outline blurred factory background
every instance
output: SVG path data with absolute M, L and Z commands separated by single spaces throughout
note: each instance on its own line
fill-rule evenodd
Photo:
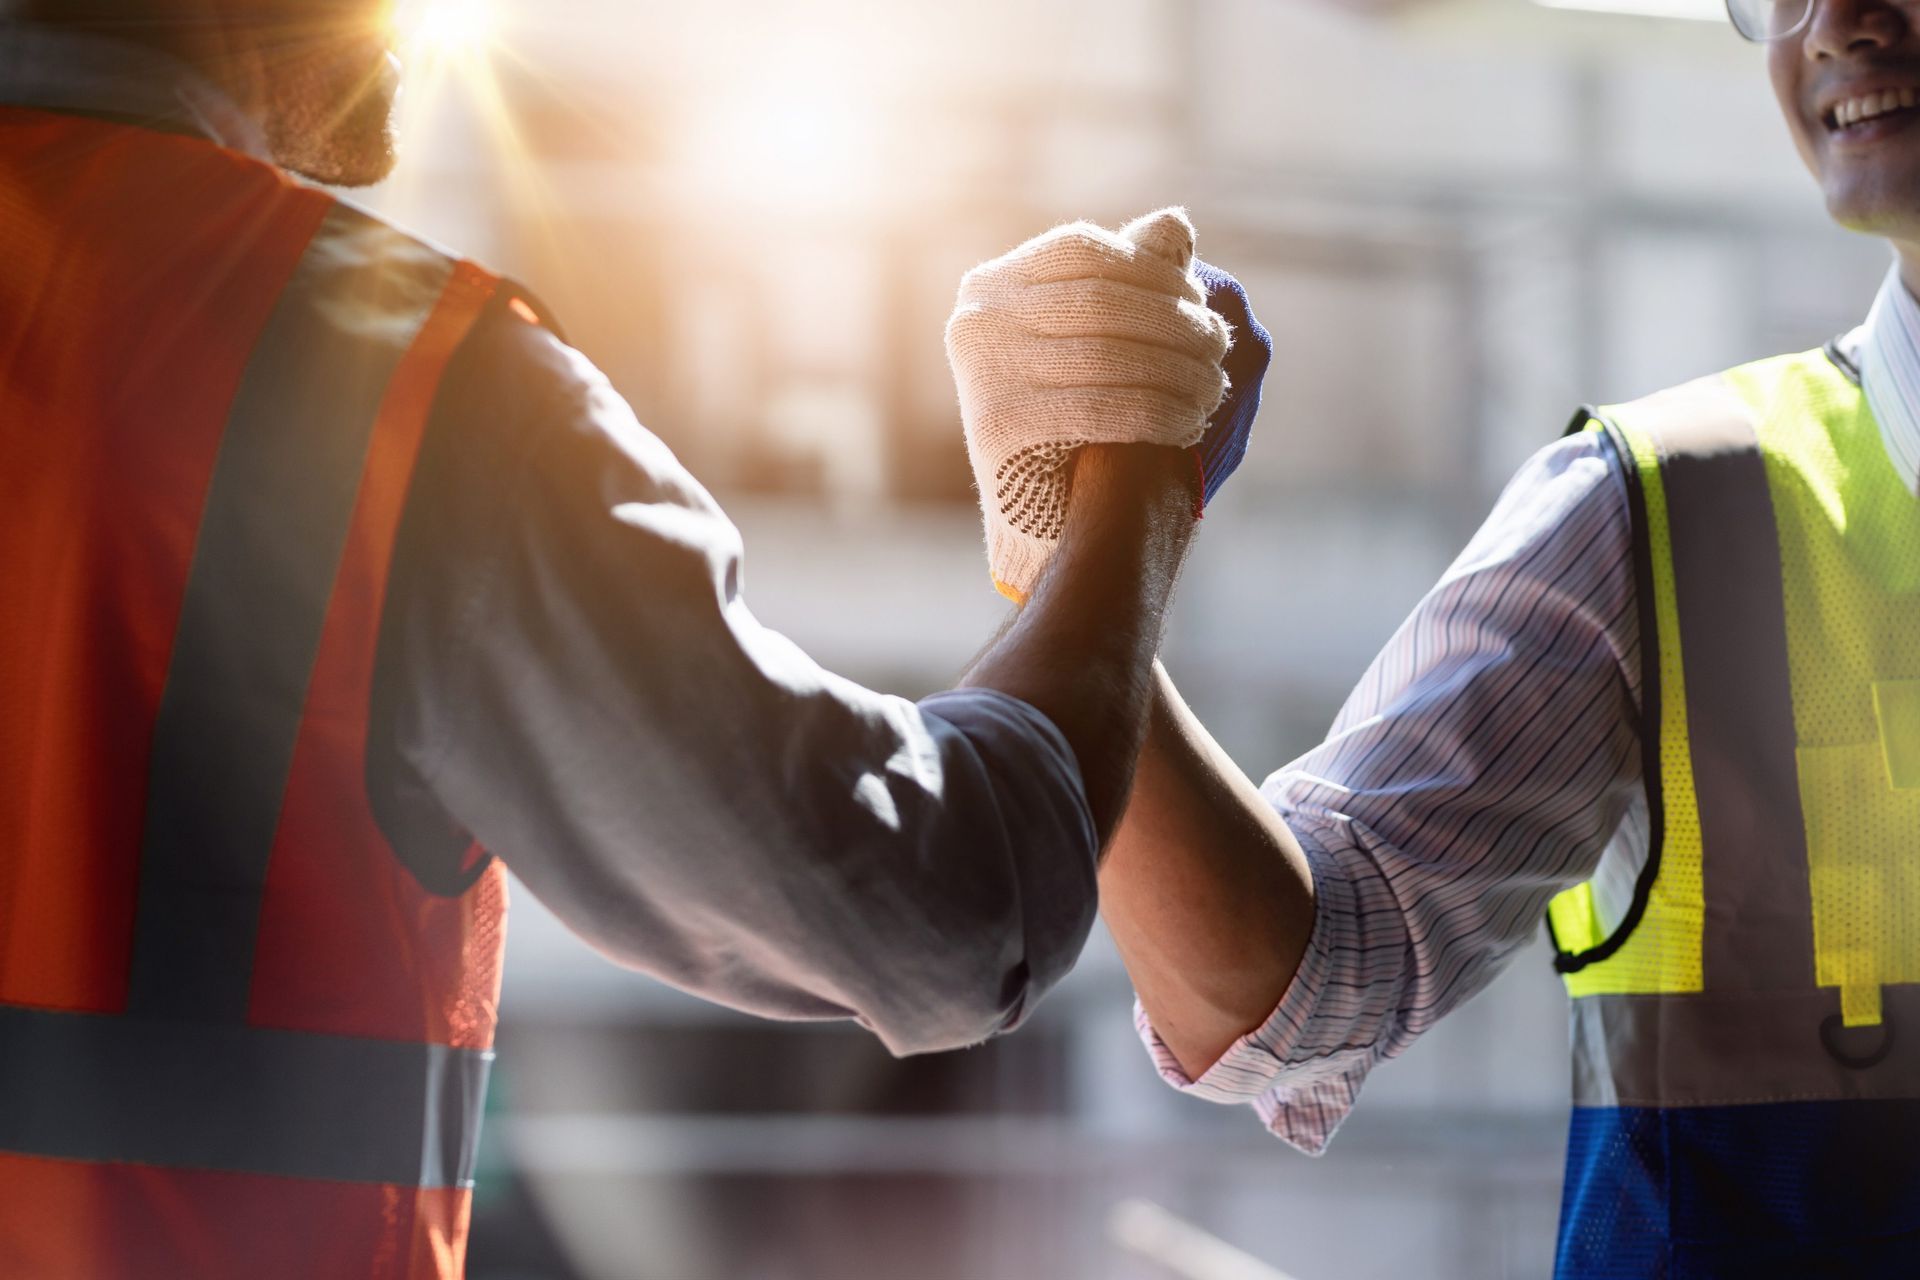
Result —
M 1885 265 L 1881 247 L 1830 228 L 1777 120 L 1758 51 L 1737 41 L 1709 0 L 1627 0 L 1668 17 L 1543 8 L 1526 0 L 715 0 L 421 0 L 456 34 L 492 21 L 496 43 L 413 68 L 402 175 L 372 197 L 386 211 L 527 281 L 744 528 L 749 600 L 830 667 L 912 696 L 948 684 L 1004 613 L 986 578 L 941 333 L 960 272 L 1054 222 L 1084 216 L 1111 224 L 1167 202 L 1191 207 L 1205 255 L 1243 278 L 1278 347 L 1252 457 L 1205 523 L 1181 595 L 1168 661 L 1196 708 L 1256 779 L 1313 744 L 1370 656 L 1465 541 L 1508 474 L 1585 400 L 1617 400 L 1764 353 L 1813 345 L 1857 322 Z M 524 890 L 515 900 L 499 1072 L 471 1263 L 476 1280 L 1166 1280 L 1184 1273 L 1133 1248 L 1123 1203 L 1146 1200 L 1300 1279 L 1541 1277 L 1550 1267 L 1568 1089 L 1563 1000 L 1541 947 L 1405 1058 L 1384 1068 L 1330 1155 L 1312 1162 L 1265 1135 L 1251 1115 L 1178 1098 L 1158 1083 L 1133 1036 L 1126 978 L 1104 939 L 1019 1036 L 962 1054 L 896 1063 L 852 1027 L 758 1025 L 611 968 L 565 936 Z

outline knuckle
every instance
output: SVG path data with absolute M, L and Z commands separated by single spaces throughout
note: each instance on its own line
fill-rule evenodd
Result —
M 1119 311 L 1125 307 L 1126 301 L 1120 289 L 1113 281 L 1097 276 L 1062 281 L 1049 287 L 1049 293 L 1044 305 L 1056 309 L 1079 309 L 1095 308 L 1108 311 Z
M 1007 282 L 1010 270 L 1005 260 L 998 259 L 974 266 L 962 275 L 957 296 L 962 302 L 991 296 L 1003 290 Z
M 1104 244 L 1107 234 L 1104 230 L 1085 219 L 1062 225 L 1056 229 L 1060 243 L 1074 246 L 1084 251 L 1096 248 Z
M 1087 223 L 1074 223 L 1057 229 L 1054 235 L 1045 245 L 1046 255 L 1054 265 L 1079 267 L 1099 262 L 1107 256 L 1107 246 L 1099 229 Z
M 1189 373 L 1185 384 L 1188 395 L 1206 412 L 1210 412 L 1220 402 L 1226 383 L 1225 373 L 1217 365 L 1196 365 Z
M 997 308 L 976 301 L 964 304 L 956 309 L 949 319 L 948 330 L 950 334 L 957 333 L 973 338 L 982 337 L 1005 330 L 1009 325 Z
M 980 322 L 980 310 L 973 306 L 962 306 L 954 311 L 948 320 L 945 331 L 946 342 L 950 348 L 966 345 L 979 330 Z
M 1181 302 L 1179 312 L 1189 326 L 1197 346 L 1215 359 L 1222 358 L 1231 347 L 1233 340 L 1233 328 L 1222 316 L 1200 304 Z

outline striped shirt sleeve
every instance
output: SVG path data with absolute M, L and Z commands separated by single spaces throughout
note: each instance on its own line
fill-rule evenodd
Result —
M 1890 268 L 1862 327 L 1839 340 L 1840 349 L 1858 361 L 1861 386 L 1880 428 L 1887 456 L 1907 489 L 1920 495 L 1920 418 L 1914 406 L 1920 405 L 1920 303 L 1903 283 L 1901 263 L 1897 259 Z
M 1188 1080 L 1138 1007 L 1135 1018 L 1161 1073 L 1176 1088 L 1216 1102 L 1251 1103 L 1273 1133 L 1311 1154 L 1324 1150 L 1371 1070 L 1486 985 L 1536 930 L 1552 895 L 1589 877 L 1639 789 L 1640 763 L 1636 729 L 1639 667 L 1630 524 L 1624 483 L 1604 441 L 1582 434 L 1543 449 L 1517 475 L 1476 537 L 1375 660 L 1319 747 L 1269 777 L 1262 791 L 1301 841 L 1317 892 L 1315 924 L 1303 962 L 1277 1010 L 1198 1080 Z

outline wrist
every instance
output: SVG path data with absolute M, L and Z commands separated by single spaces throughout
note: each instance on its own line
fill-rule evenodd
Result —
M 1144 520 L 1188 536 L 1198 515 L 1202 478 L 1191 450 L 1157 444 L 1087 444 L 1074 452 L 1069 520 L 1084 515 L 1106 522 L 1116 519 Z

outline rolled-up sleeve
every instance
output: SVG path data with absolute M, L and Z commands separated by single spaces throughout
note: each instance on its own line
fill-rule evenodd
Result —
M 1271 1131 L 1305 1152 L 1321 1152 L 1353 1105 L 1369 1072 L 1490 982 L 1537 929 L 1551 896 L 1589 877 L 1638 796 L 1638 636 L 1629 516 L 1623 482 L 1605 442 L 1587 434 L 1543 450 L 1518 474 L 1475 539 L 1373 663 L 1320 747 L 1269 777 L 1262 791 L 1304 848 L 1315 888 L 1315 919 L 1304 959 L 1276 1011 L 1197 1080 L 1187 1078 L 1138 1008 L 1135 1020 L 1164 1078 L 1175 1087 L 1216 1102 L 1252 1104 Z
M 1074 756 L 1058 729 L 1026 703 L 987 690 L 964 690 L 914 702 L 873 692 L 825 670 L 751 614 L 742 591 L 742 544 L 727 516 L 585 360 L 539 329 L 507 321 L 477 335 L 448 374 L 402 534 L 408 553 L 381 658 L 394 674 L 391 719 L 397 780 L 386 788 L 390 831 L 431 827 L 430 807 L 503 859 L 560 918 L 613 959 L 722 1004 L 776 1018 L 858 1018 L 898 1054 L 968 1045 L 1016 1024 L 1079 954 L 1094 917 L 1096 838 Z

